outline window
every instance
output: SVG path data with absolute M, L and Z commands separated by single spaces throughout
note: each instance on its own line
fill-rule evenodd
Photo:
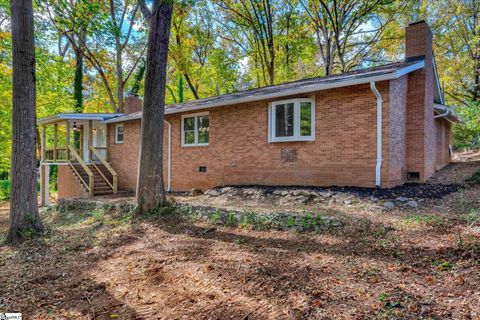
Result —
M 120 144 L 118 143 L 123 143 L 124 139 L 124 128 L 123 124 L 119 124 L 115 126 L 115 143 Z
M 269 108 L 269 142 L 298 141 L 311 141 L 315 140 L 314 99 L 291 99 L 289 100 L 272 102 Z
M 182 116 L 182 146 L 207 146 L 209 143 L 209 113 L 200 113 L 198 114 L 191 114 Z

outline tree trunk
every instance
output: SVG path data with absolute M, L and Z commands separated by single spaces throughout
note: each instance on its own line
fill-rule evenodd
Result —
M 74 87 L 74 93 L 73 91 L 74 99 L 74 109 L 75 113 L 83 113 L 83 73 L 84 55 L 83 51 L 79 49 L 75 49 L 75 64 Z M 80 133 L 77 131 L 73 131 L 73 138 L 75 147 L 79 149 L 80 141 Z
M 6 242 L 11 243 L 15 242 L 26 236 L 40 233 L 43 228 L 38 212 L 37 191 L 37 173 L 35 149 L 36 145 L 36 113 L 35 63 L 34 36 L 32 0 L 11 0 L 12 57 L 13 75 L 12 124 L 12 145 L 11 178 L 10 223 Z
M 117 43 L 116 50 L 116 64 L 117 86 L 117 101 L 118 111 L 116 112 L 123 113 L 124 111 L 124 84 L 123 73 L 122 52 L 121 45 Z
M 141 142 L 138 179 L 136 194 L 138 205 L 136 212 L 137 216 L 155 209 L 165 204 L 166 200 L 163 179 L 163 139 L 166 78 L 168 50 L 173 5 L 172 1 L 167 0 L 153 1 L 153 8 L 150 21 L 147 52 L 146 71 L 141 136 Z
M 75 58 L 76 62 L 75 66 L 74 87 L 74 109 L 76 113 L 83 113 L 83 73 L 84 55 L 83 50 L 75 49 Z

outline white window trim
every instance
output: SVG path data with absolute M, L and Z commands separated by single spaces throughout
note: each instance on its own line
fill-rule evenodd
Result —
M 189 114 L 182 115 L 181 120 L 181 146 L 184 147 L 190 147 L 207 146 L 210 144 L 208 143 L 198 143 L 198 123 L 197 118 L 203 116 L 209 116 L 209 112 L 203 112 L 199 113 Z M 194 123 L 195 144 L 185 144 L 185 139 L 184 120 L 186 118 L 195 118 Z M 209 119 L 209 129 L 210 127 L 210 117 Z M 209 135 L 209 142 L 210 140 L 210 133 Z
M 122 144 L 124 141 L 125 134 L 124 125 L 122 124 L 116 124 L 115 127 L 115 143 L 118 144 Z M 123 140 L 118 140 L 118 130 L 120 127 L 123 128 Z
M 292 99 L 270 102 L 268 108 L 268 142 L 284 142 L 307 141 L 315 141 L 315 111 L 316 107 L 314 98 L 295 98 L 297 99 Z M 282 104 L 286 104 L 289 103 L 294 103 L 294 135 L 289 137 L 275 137 L 275 123 L 276 113 L 272 111 L 274 110 L 275 106 Z M 311 136 L 300 136 L 300 106 L 301 102 L 311 102 Z

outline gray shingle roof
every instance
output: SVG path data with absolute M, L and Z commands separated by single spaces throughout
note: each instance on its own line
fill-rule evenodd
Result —
M 179 104 L 166 105 L 165 113 L 169 114 L 197 110 L 214 107 L 231 105 L 267 99 L 273 99 L 298 94 L 303 94 L 316 91 L 359 84 L 366 83 L 373 81 L 380 81 L 394 79 L 413 71 L 424 68 L 424 60 L 416 60 L 418 61 L 402 62 L 396 63 L 353 71 L 341 74 L 332 75 L 323 77 L 315 77 L 252 89 L 195 100 Z M 136 112 L 118 118 L 107 120 L 108 123 L 126 121 L 141 118 L 141 112 Z

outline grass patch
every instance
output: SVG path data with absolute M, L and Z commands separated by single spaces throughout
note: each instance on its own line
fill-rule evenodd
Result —
M 462 216 L 462 220 L 466 222 L 468 225 L 472 226 L 476 225 L 480 225 L 480 210 L 478 209 L 471 209 L 469 213 L 465 214 Z
M 444 219 L 441 217 L 437 215 L 427 215 L 415 214 L 411 216 L 410 216 L 405 219 L 408 225 L 409 224 L 430 225 L 440 225 L 444 223 Z

